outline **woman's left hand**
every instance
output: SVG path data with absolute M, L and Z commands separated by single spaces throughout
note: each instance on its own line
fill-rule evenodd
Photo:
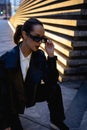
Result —
M 46 44 L 45 45 L 45 49 L 49 57 L 53 57 L 54 55 L 54 45 L 52 41 L 51 40 L 47 40 Z

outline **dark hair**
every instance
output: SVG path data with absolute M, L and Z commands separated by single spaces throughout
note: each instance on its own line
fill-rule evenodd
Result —
M 18 25 L 16 28 L 16 30 L 14 36 L 14 41 L 17 45 L 22 37 L 23 39 L 22 35 L 22 31 L 25 31 L 27 35 L 28 34 L 32 31 L 33 31 L 33 27 L 34 25 L 38 25 L 38 24 L 42 26 L 44 25 L 40 22 L 40 21 L 35 18 L 31 18 L 29 19 L 26 21 L 25 21 L 23 25 Z

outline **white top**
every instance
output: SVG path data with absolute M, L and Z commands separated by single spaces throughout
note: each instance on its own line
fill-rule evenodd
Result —
M 25 58 L 20 48 L 20 63 L 23 77 L 24 81 L 25 80 L 28 68 L 29 68 L 31 56 L 32 53 L 31 53 L 26 57 Z

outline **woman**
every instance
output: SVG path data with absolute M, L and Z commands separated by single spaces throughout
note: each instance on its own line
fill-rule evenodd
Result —
M 69 130 L 69 129 L 63 122 L 65 118 L 64 114 L 64 110 L 62 100 L 61 91 L 60 87 L 57 83 L 58 77 L 58 72 L 56 68 L 56 61 L 57 59 L 55 55 L 54 57 L 54 46 L 52 41 L 46 38 L 44 34 L 45 32 L 43 25 L 40 21 L 34 18 L 32 18 L 28 20 L 22 25 L 17 26 L 16 31 L 14 35 L 14 42 L 18 45 L 15 47 L 10 51 L 6 53 L 0 57 L 0 130 L 23 130 L 18 114 L 22 113 L 24 112 L 24 108 L 27 107 L 33 106 L 36 102 L 47 101 L 50 113 L 51 128 L 52 127 L 60 128 L 60 130 Z M 46 58 L 43 51 L 39 49 L 41 42 L 45 43 L 45 49 L 47 53 L 48 57 Z M 20 39 L 22 39 L 21 43 Z

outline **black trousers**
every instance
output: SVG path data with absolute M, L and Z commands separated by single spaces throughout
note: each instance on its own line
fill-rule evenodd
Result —
M 45 86 L 45 84 L 43 84 L 39 86 L 37 91 L 36 98 L 36 102 L 47 101 L 49 110 L 50 112 L 50 120 L 56 122 L 56 121 L 59 122 L 63 122 L 63 121 L 65 118 L 64 110 L 62 96 L 61 89 L 59 85 L 60 84 L 56 84 L 49 86 Z
M 11 130 L 23 130 L 19 117 L 19 115 L 17 114 L 13 114 L 11 118 Z
M 49 110 L 50 112 L 50 120 L 54 122 L 63 122 L 64 118 L 65 120 L 64 110 L 62 98 L 61 88 L 60 88 L 59 84 L 51 85 L 52 86 L 47 86 L 44 84 L 40 85 L 39 85 L 37 89 L 35 101 L 35 103 L 38 102 L 47 101 Z M 12 130 L 23 130 L 23 129 L 20 122 L 18 115 L 13 115 L 12 118 L 12 122 L 11 124 Z

